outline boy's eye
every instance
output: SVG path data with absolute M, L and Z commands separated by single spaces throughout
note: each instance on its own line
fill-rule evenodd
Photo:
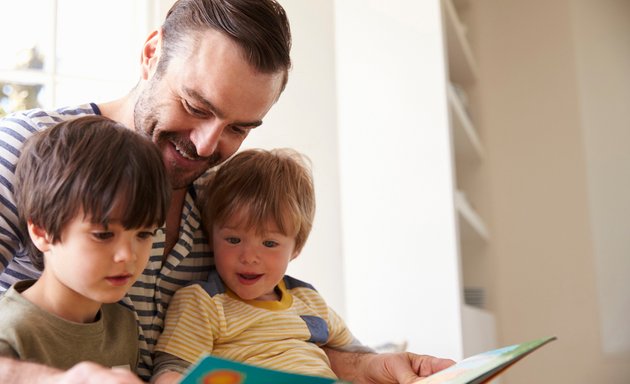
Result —
M 263 243 L 264 247 L 272 248 L 278 245 L 278 243 L 274 241 L 270 240 L 263 241 Z
M 236 244 L 240 243 L 240 239 L 236 237 L 228 237 L 227 236 L 226 241 L 231 244 Z
M 103 241 L 103 240 L 107 240 L 113 237 L 114 236 L 113 232 L 110 232 L 104 231 L 102 232 L 92 232 L 92 235 L 95 239 Z
M 156 231 L 142 231 L 137 234 L 137 236 L 141 239 L 148 239 L 153 238 L 154 234 L 155 236 Z

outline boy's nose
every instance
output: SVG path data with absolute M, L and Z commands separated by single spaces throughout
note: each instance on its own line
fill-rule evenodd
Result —
M 132 242 L 128 241 L 122 241 L 116 252 L 115 257 L 115 262 L 127 262 L 132 261 L 136 258 L 135 248 Z
M 243 251 L 241 252 L 240 259 L 241 263 L 246 264 L 258 264 L 259 260 L 256 251 L 250 247 L 244 247 Z

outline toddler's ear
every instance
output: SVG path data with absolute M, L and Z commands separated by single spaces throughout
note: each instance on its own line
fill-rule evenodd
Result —
M 42 228 L 36 225 L 29 220 L 27 225 L 28 229 L 29 235 L 34 245 L 43 253 L 49 250 L 52 243 L 51 236 Z
M 294 260 L 300 253 L 300 251 L 299 250 L 295 250 L 290 260 Z

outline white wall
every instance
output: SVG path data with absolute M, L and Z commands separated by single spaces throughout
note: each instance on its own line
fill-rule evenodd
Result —
M 477 0 L 471 3 L 471 32 L 480 72 L 479 87 L 487 160 L 491 170 L 492 222 L 493 226 L 492 259 L 496 271 L 497 313 L 500 344 L 508 344 L 550 334 L 558 335 L 558 340 L 524 359 L 502 376 L 505 383 L 588 383 L 627 384 L 630 378 L 630 353 L 621 351 L 621 343 L 610 345 L 611 337 L 618 343 L 627 335 L 630 313 L 623 307 L 628 299 L 628 177 L 630 169 L 628 139 L 628 1 L 563 0 Z M 614 323 L 615 330 L 607 335 L 604 329 Z M 605 354 L 604 349 L 612 347 L 618 352 Z M 602 297 L 601 289 L 612 289 Z
M 573 1 L 574 42 L 576 51 L 582 124 L 585 140 L 590 215 L 593 235 L 596 275 L 600 314 L 601 346 L 604 352 L 611 356 L 630 352 L 630 261 L 630 141 L 630 123 L 628 119 L 628 109 L 630 105 L 630 12 L 630 2 L 623 0 L 602 0 L 595 2 L 587 0 Z
M 446 80 L 439 1 L 379 1 L 345 0 L 335 2 L 336 20 L 338 100 L 343 227 L 343 251 L 346 270 L 347 320 L 354 333 L 367 344 L 376 345 L 388 341 L 408 341 L 410 350 L 425 353 L 456 358 L 462 358 L 459 272 L 453 201 L 453 182 L 446 96 Z

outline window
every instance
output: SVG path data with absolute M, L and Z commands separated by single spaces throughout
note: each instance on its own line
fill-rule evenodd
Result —
M 117 98 L 128 92 L 139 79 L 139 59 L 142 46 L 150 30 L 158 26 L 162 19 L 160 3 L 152 0 L 9 0 L 2 3 L 3 20 L 0 24 L 0 34 L 3 38 L 0 59 L 0 115 L 13 111 L 37 107 L 50 108 L 89 102 L 102 102 Z

